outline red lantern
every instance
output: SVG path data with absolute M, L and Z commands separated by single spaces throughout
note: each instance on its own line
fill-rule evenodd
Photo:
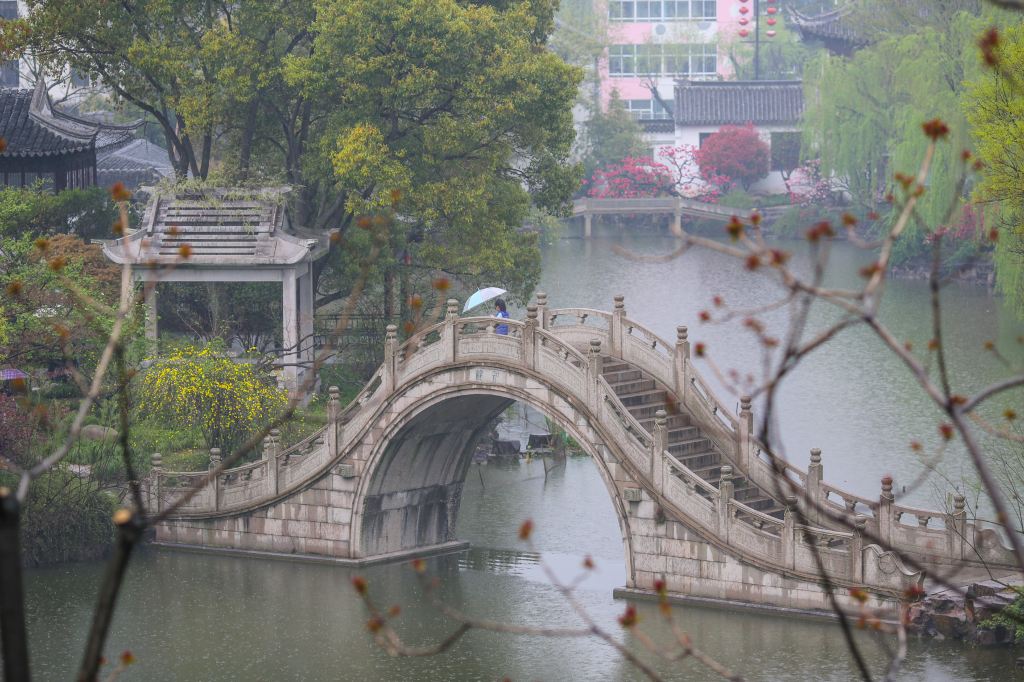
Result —
M 775 37 L 777 33 L 775 30 L 769 30 L 767 31 L 766 32 L 766 36 L 769 38 Z
M 741 6 L 738 11 L 742 14 L 746 14 L 749 12 L 749 8 L 745 6 Z
M 766 19 L 766 23 L 770 26 L 772 26 L 776 25 L 777 21 L 774 17 L 770 17 Z
M 749 23 L 749 19 L 745 17 L 741 17 L 738 21 L 738 22 L 741 26 L 745 26 Z
M 750 32 L 745 28 L 741 29 L 740 29 L 738 33 L 741 38 L 745 38 L 749 36 Z
M 766 9 L 766 13 L 770 15 L 776 14 L 778 10 L 777 9 L 776 7 L 769 7 Z

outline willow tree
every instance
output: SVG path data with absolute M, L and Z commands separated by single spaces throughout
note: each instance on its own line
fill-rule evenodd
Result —
M 406 240 L 418 267 L 445 270 L 472 285 L 485 279 L 524 294 L 536 280 L 539 255 L 535 242 L 516 231 L 531 203 L 553 213 L 563 210 L 578 182 L 578 170 L 567 161 L 573 136 L 571 110 L 581 75 L 545 47 L 553 22 L 554 3 L 548 0 L 340 0 L 213 3 L 197 0 L 30 0 L 26 19 L 0 25 L 0 41 L 8 52 L 29 51 L 55 69 L 67 65 L 97 77 L 116 97 L 147 112 L 163 131 L 178 174 L 229 182 L 244 179 L 291 184 L 294 221 L 313 230 L 337 229 L 344 237 L 361 213 L 386 208 L 395 212 L 395 239 Z M 340 251 L 318 263 L 322 302 L 345 294 Z
M 922 220 L 906 232 L 899 247 L 898 258 L 907 259 L 918 255 L 922 246 L 921 225 L 938 226 L 946 216 L 962 170 L 960 151 L 967 145 L 966 122 L 960 104 L 964 81 L 977 71 L 977 37 L 986 21 L 982 18 L 961 11 L 943 29 L 927 23 L 914 32 L 889 37 L 863 49 L 848 59 L 823 55 L 805 69 L 807 99 L 805 148 L 821 156 L 822 171 L 839 178 L 855 201 L 872 209 L 886 206 L 885 198 L 898 184 L 897 173 L 912 173 L 928 142 L 920 133 L 922 121 L 940 117 L 954 130 L 952 144 L 941 146 L 937 154 L 927 183 L 930 189 L 920 200 L 917 211 Z
M 984 164 L 974 194 L 976 200 L 991 207 L 990 215 L 994 214 L 999 236 L 996 247 L 997 284 L 1014 306 L 1019 317 L 1024 318 L 1024 122 L 1024 93 L 1020 90 L 1024 79 L 1024 26 L 1016 25 L 1001 33 L 993 55 L 996 64 L 968 84 L 964 107 L 973 132 L 977 154 Z

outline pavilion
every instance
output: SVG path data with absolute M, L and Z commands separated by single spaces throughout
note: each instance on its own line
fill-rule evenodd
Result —
M 159 337 L 156 304 L 157 282 L 282 282 L 282 352 L 278 359 L 285 387 L 294 392 L 301 383 L 313 359 L 314 333 L 313 329 L 314 307 L 313 262 L 327 251 L 325 241 L 297 237 L 289 222 L 285 205 L 286 187 L 255 189 L 224 189 L 165 191 L 148 188 L 151 197 L 140 229 L 124 237 L 104 243 L 104 253 L 113 262 L 132 266 L 134 279 L 145 283 L 146 336 L 155 343 Z

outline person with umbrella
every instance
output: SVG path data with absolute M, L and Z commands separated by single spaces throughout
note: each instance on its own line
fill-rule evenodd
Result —
M 473 308 L 499 296 L 506 293 L 506 290 L 496 287 L 488 287 L 477 291 L 468 298 L 462 312 L 466 312 Z M 494 304 L 495 312 L 494 316 L 505 319 L 509 318 L 505 301 L 501 298 L 497 298 Z M 510 332 L 507 324 L 498 324 L 495 329 L 496 333 L 506 335 Z

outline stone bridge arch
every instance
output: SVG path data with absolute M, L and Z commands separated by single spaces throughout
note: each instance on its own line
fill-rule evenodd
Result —
M 769 457 L 750 432 L 750 401 L 734 417 L 691 367 L 685 327 L 671 345 L 626 316 L 621 296 L 612 312 L 581 309 L 548 310 L 541 295 L 525 321 L 507 320 L 509 334 L 496 334 L 493 318 L 460 318 L 456 301 L 449 302 L 445 320 L 400 344 L 392 326 L 386 339 L 384 363 L 354 401 L 342 411 L 334 394 L 327 427 L 283 451 L 275 438 L 268 439 L 262 460 L 214 472 L 163 472 L 157 459 L 148 482 L 149 508 L 169 516 L 156 526 L 158 543 L 353 562 L 384 560 L 444 544 L 451 536 L 468 458 L 486 423 L 514 399 L 532 405 L 562 425 L 594 457 L 617 514 L 625 549 L 629 587 L 649 591 L 661 580 L 670 592 L 698 599 L 816 610 L 827 609 L 830 599 L 821 574 L 827 574 L 839 603 L 857 608 L 859 589 L 871 593 L 869 605 L 892 611 L 910 585 L 921 585 L 922 573 L 905 568 L 894 548 L 951 562 L 967 560 L 965 538 L 984 534 L 966 523 L 962 510 L 947 514 L 895 505 L 889 479 L 877 501 L 855 496 L 822 483 L 820 461 L 805 472 Z M 693 419 L 723 454 L 714 482 L 705 479 L 669 449 L 670 425 L 664 410 L 635 417 L 603 375 L 606 357 L 642 374 L 675 409 Z M 735 472 L 766 488 L 783 475 L 796 492 L 777 515 L 762 513 L 735 497 Z M 829 497 L 839 495 L 848 511 L 858 512 L 851 529 L 813 520 L 817 510 L 833 514 L 844 509 Z M 993 563 L 1006 563 L 1009 550 L 996 541 L 981 546 Z M 943 520 L 943 529 L 928 526 L 935 517 Z M 899 521 L 916 515 L 916 527 Z
M 633 587 L 633 532 L 627 495 L 636 496 L 641 483 L 631 476 L 597 419 L 587 406 L 534 373 L 500 363 L 475 363 L 448 367 L 422 376 L 396 394 L 389 409 L 382 415 L 378 442 L 365 455 L 353 503 L 351 553 L 358 558 L 392 555 L 440 545 L 456 540 L 454 533 L 464 480 L 477 443 L 492 420 L 514 402 L 527 404 L 546 415 L 569 433 L 593 459 L 610 498 L 618 522 L 623 544 L 628 586 Z

